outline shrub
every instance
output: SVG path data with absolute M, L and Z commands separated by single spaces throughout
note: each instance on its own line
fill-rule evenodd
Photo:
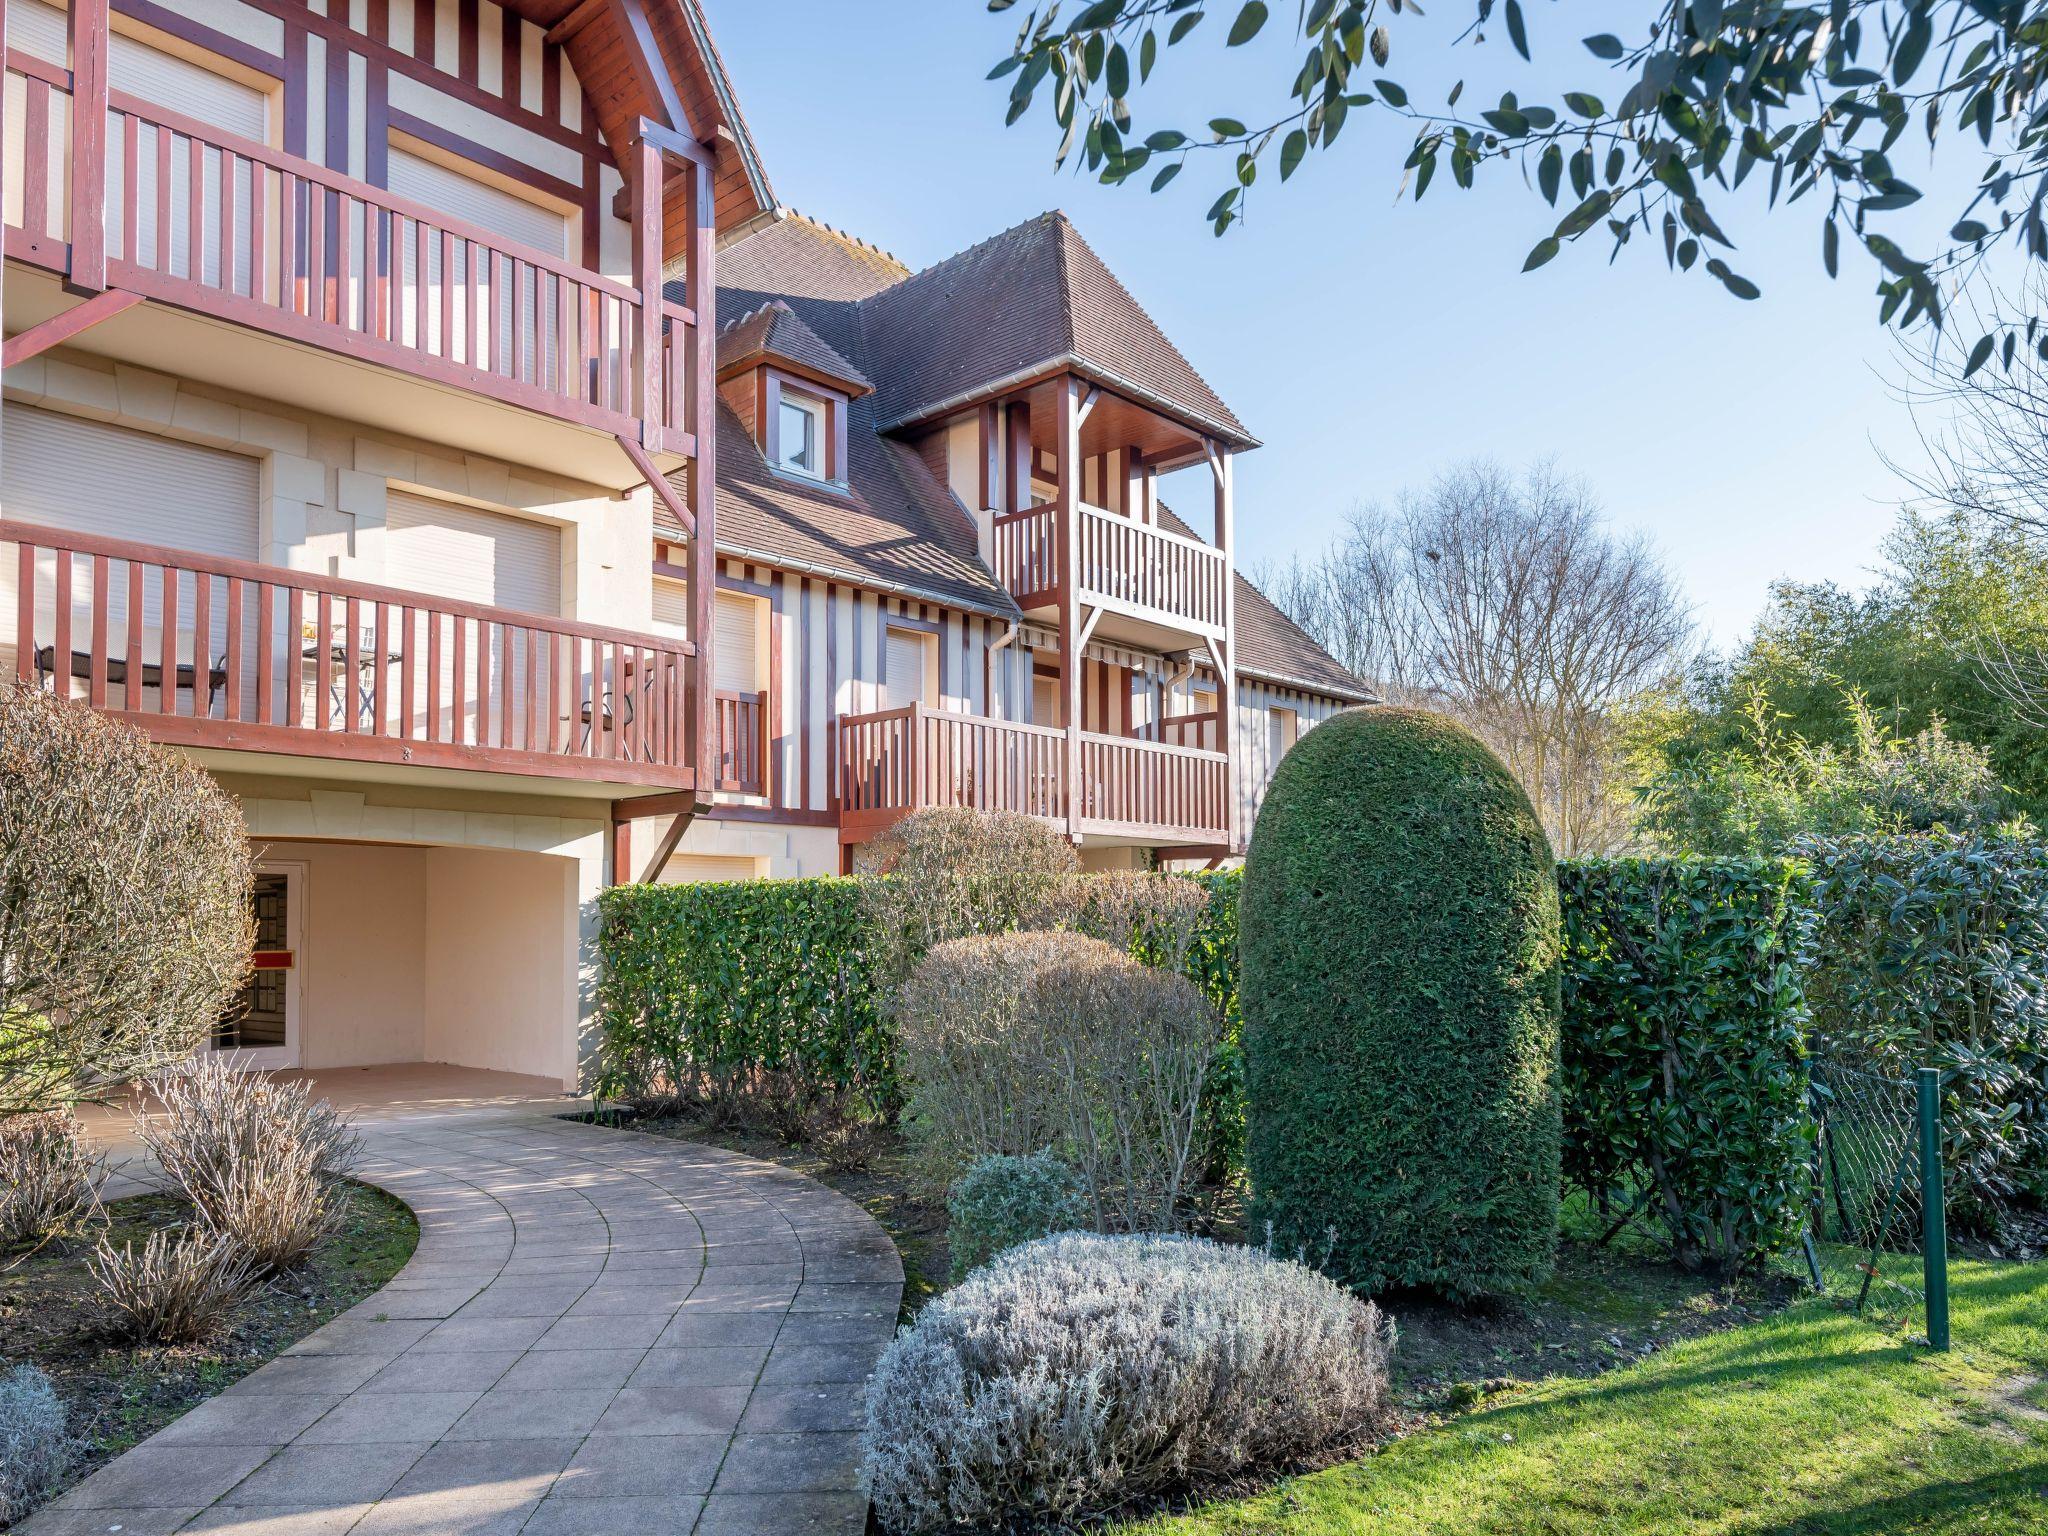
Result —
M 99 712 L 20 686 L 0 687 L 0 1042 L 0 1117 L 62 1107 L 195 1050 L 241 988 L 251 948 L 251 861 L 245 828 L 235 804 L 200 767 Z
M 1042 1053 L 1024 1011 L 1025 990 L 1041 968 L 1057 960 L 1091 954 L 1098 942 L 1070 933 L 1033 933 L 951 940 L 934 948 L 900 986 L 895 1005 L 906 1106 L 905 1124 L 915 1152 L 915 1172 L 930 1193 L 940 1193 L 977 1157 L 989 1152 L 1023 1155 L 1062 1141 L 1063 1108 L 1060 1092 L 1042 1070 Z
M 339 1221 L 346 1195 L 340 1184 L 359 1152 L 359 1138 L 325 1100 L 313 1100 L 309 1081 L 284 1082 L 230 1068 L 219 1056 L 205 1056 L 158 1074 L 149 1085 L 162 1111 L 141 1116 L 138 1136 L 195 1208 L 202 1226 L 263 1274 L 297 1263 Z
M 1808 841 L 1798 849 L 1811 868 L 1815 917 L 1801 962 L 1817 1050 L 1846 1065 L 1902 1080 L 1923 1065 L 1943 1069 L 1944 1156 L 1957 1222 L 1985 1229 L 2016 1192 L 2048 1193 L 2048 1110 L 2041 1084 L 2048 1079 L 2048 848 L 2035 844 L 1943 834 Z
M 1792 865 L 1783 861 L 1680 862 L 1624 859 L 1578 861 L 1559 866 L 1564 945 L 1562 1063 L 1565 1178 L 1597 1196 L 1603 1208 L 1641 1196 L 1683 1265 L 1730 1271 L 1754 1265 L 1798 1236 L 1811 1161 L 1811 1121 L 1806 1106 L 1805 1015 L 1796 962 L 1803 894 Z
M 1063 927 L 1093 937 L 1154 967 L 1176 973 L 1186 972 L 1211 912 L 1208 891 L 1187 877 L 1154 873 L 1106 872 L 1071 876 L 1054 896 L 1047 926 Z
M 1065 1234 L 1012 1249 L 924 1308 L 886 1350 L 869 1384 L 863 1436 L 863 1479 L 885 1528 L 896 1533 L 1008 1526 L 1025 1518 L 1066 1523 L 1190 1485 L 1290 1463 L 1362 1440 L 1383 1420 L 1392 1332 L 1375 1310 L 1308 1269 L 1250 1250 L 1196 1239 Z
M 91 1153 L 82 1145 L 77 1124 L 69 1111 L 52 1111 L 0 1120 L 0 1247 L 39 1240 L 66 1229 L 98 1206 L 98 1192 L 106 1176 L 105 1159 Z
M 604 961 L 597 994 L 600 1037 L 595 1091 L 598 1098 L 647 1105 L 680 1098 L 702 1101 L 717 1111 L 761 1114 L 788 1127 L 815 1114 L 846 1123 L 887 1112 L 897 1100 L 893 1042 L 879 1015 L 872 959 L 855 882 L 844 878 L 618 887 L 600 896 Z
M 18 1524 L 49 1495 L 70 1467 L 74 1446 L 67 1432 L 64 1408 L 47 1374 L 34 1366 L 20 1365 L 0 1374 L 0 1529 Z
M 1365 1290 L 1421 1284 L 1455 1296 L 1518 1290 L 1546 1273 L 1554 1253 L 1559 1193 L 1557 884 L 1548 845 L 1520 783 L 1475 737 L 1446 719 L 1418 711 L 1378 709 L 1344 712 L 1304 736 L 1279 764 L 1251 841 L 1242 899 L 1243 998 L 1253 1220 L 1270 1223 L 1284 1247 L 1327 1248 L 1330 1273 Z
M 256 1263 L 225 1236 L 187 1227 L 176 1234 L 164 1229 L 153 1232 L 138 1253 L 130 1241 L 117 1250 L 104 1238 L 87 1262 L 90 1271 L 113 1306 L 122 1314 L 127 1333 L 138 1342 L 200 1343 L 218 1332 L 256 1275 Z
M 902 980 L 933 947 L 949 940 L 1039 926 L 1059 897 L 1062 885 L 1079 871 L 1073 844 L 1043 821 L 1017 813 L 934 808 L 914 812 L 861 850 L 862 901 L 870 926 L 877 972 L 887 986 Z
M 1021 999 L 1027 1040 L 1037 1053 L 1032 1075 L 1058 1092 L 1060 1148 L 1084 1176 L 1098 1230 L 1173 1231 L 1180 1226 L 1202 1090 L 1219 1031 L 1217 1017 L 1194 985 L 1178 974 L 1154 969 L 1097 940 L 1044 957 Z
M 948 1201 L 948 1240 L 953 1283 L 995 1256 L 1023 1242 L 1090 1225 L 1090 1206 L 1081 1176 L 1048 1151 L 1022 1157 L 995 1153 L 976 1160 L 954 1186 Z

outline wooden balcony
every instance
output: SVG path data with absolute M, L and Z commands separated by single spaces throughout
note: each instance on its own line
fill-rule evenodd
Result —
M 1226 629 L 1229 568 L 1224 553 L 1193 538 L 1083 503 L 1078 510 L 1079 534 L 1075 570 L 1081 603 L 1173 632 L 1220 637 Z M 1043 504 L 993 518 L 993 564 L 995 573 L 1025 610 L 1054 605 L 1060 598 L 1061 568 L 1057 506 Z
M 1070 812 L 1066 732 L 1057 729 L 914 706 L 842 719 L 839 729 L 841 837 L 844 842 L 864 842 L 913 810 L 933 806 L 1015 811 L 1067 826 Z M 1221 752 L 1084 732 L 1080 734 L 1079 831 L 1104 841 L 1208 847 L 1228 840 L 1229 759 Z
M 757 797 L 766 793 L 765 763 L 767 750 L 765 696 L 758 692 L 717 691 L 712 697 L 716 732 L 715 790 Z
M 6 55 L 8 122 L 5 252 L 9 259 L 62 276 L 74 270 L 74 239 L 93 221 L 103 245 L 105 287 L 397 374 L 564 424 L 684 458 L 694 453 L 695 312 L 644 292 L 360 181 L 119 92 L 109 93 L 102 175 L 73 174 L 70 72 L 13 49 Z M 187 333 L 146 330 L 124 314 L 78 344 L 115 346 L 102 338 L 128 331 L 134 360 L 202 377 L 211 361 L 243 388 L 284 377 L 300 403 L 367 420 L 380 415 L 373 374 L 324 377 Z M 616 445 L 554 466 L 622 481 L 634 477 Z M 446 430 L 471 429 L 469 446 L 491 452 L 520 441 L 517 423 L 476 424 L 475 412 Z M 57 313 L 58 289 L 8 294 L 14 329 Z M 419 432 L 420 404 L 393 395 L 385 424 Z M 658 228 L 659 208 L 639 211 Z
M 186 747 L 432 769 L 466 769 L 607 787 L 607 794 L 693 787 L 687 719 L 693 644 L 259 565 L 0 520 L 0 634 L 13 643 L 7 663 L 20 680 L 130 721 L 158 741 Z

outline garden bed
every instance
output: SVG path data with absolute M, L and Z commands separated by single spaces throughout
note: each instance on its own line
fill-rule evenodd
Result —
M 402 1203 L 367 1185 L 351 1185 L 340 1226 L 317 1245 L 307 1263 L 240 1298 L 228 1326 L 209 1343 L 190 1345 L 133 1344 L 124 1340 L 85 1263 L 99 1232 L 51 1243 L 0 1271 L 0 1362 L 35 1365 L 48 1373 L 65 1405 L 70 1432 L 81 1442 L 70 1480 L 77 1480 L 222 1390 L 384 1285 L 410 1258 L 418 1238 L 417 1222 Z M 191 1210 L 179 1196 L 148 1194 L 113 1202 L 107 1209 L 111 1242 L 141 1244 L 153 1231 L 186 1223 Z

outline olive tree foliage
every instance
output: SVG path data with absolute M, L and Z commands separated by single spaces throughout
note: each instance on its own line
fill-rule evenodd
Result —
M 1835 275 L 1844 243 L 1862 247 L 1876 278 L 1880 322 L 1903 329 L 1922 319 L 1942 324 L 1945 292 L 2000 246 L 2036 262 L 2048 259 L 2048 13 L 2038 0 L 1646 0 L 1629 35 L 1588 35 L 1585 85 L 1548 101 L 1454 85 L 1440 104 L 1422 100 L 1395 78 L 1409 47 L 1443 50 L 1413 0 L 1098 0 L 1030 6 L 993 78 L 1007 81 L 1011 124 L 1045 99 L 1059 130 L 1059 163 L 1075 162 L 1110 185 L 1145 179 L 1156 192 L 1197 158 L 1215 161 L 1222 187 L 1207 215 L 1219 235 L 1239 220 L 1262 173 L 1286 181 L 1311 154 L 1330 151 L 1356 111 L 1392 115 L 1407 143 L 1399 184 L 1419 199 L 1445 173 L 1461 189 L 1506 172 L 1527 180 L 1560 215 L 1527 252 L 1525 271 L 1588 238 L 1614 249 L 1647 237 L 1676 269 L 1707 273 L 1740 299 L 1757 297 L 1757 285 L 1730 266 L 1721 212 L 1741 188 L 1774 211 L 1798 203 L 1819 225 L 1821 259 Z M 1142 111 L 1178 49 L 1243 47 L 1267 31 L 1275 11 L 1292 22 L 1294 47 L 1252 111 L 1221 109 L 1201 120 L 1155 121 Z M 1922 196 L 1893 166 L 1923 139 L 1931 149 L 1957 139 L 1977 176 L 1946 234 L 1910 250 L 1889 220 Z M 1509 78 L 1531 60 L 1538 41 L 1524 0 L 1481 0 L 1447 46 L 1491 49 Z M 2024 344 L 2048 349 L 2048 340 L 2020 315 L 1985 329 L 1964 354 L 1971 369 Z M 1010 11 L 1017 0 L 988 0 L 991 11 Z
M 1518 477 L 1485 460 L 1446 471 L 1426 491 L 1405 493 L 1394 507 L 1356 509 L 1336 545 L 1319 560 L 1287 569 L 1266 588 L 1280 605 L 1355 673 L 1372 681 L 1386 701 L 1448 713 L 1484 740 L 1518 776 L 1555 847 L 1565 857 L 1613 852 L 1630 840 L 1629 797 L 1616 735 L 1628 710 L 1679 672 L 1694 634 L 1687 606 L 1649 543 L 1609 531 L 1589 490 L 1544 464 Z
M 197 1048 L 243 985 L 251 948 L 251 854 L 237 807 L 202 769 L 105 716 L 29 688 L 0 688 L 0 1117 L 49 1110 L 94 1096 Z

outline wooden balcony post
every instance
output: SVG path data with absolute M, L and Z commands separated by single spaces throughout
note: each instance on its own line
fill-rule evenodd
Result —
M 1217 748 L 1226 756 L 1224 787 L 1228 846 L 1235 850 L 1243 846 L 1240 797 L 1237 788 L 1237 756 L 1233 748 L 1237 722 L 1237 691 L 1235 665 L 1234 536 L 1234 459 L 1230 450 L 1215 445 L 1209 454 L 1215 483 L 1215 543 L 1223 558 L 1223 635 L 1219 652 L 1222 664 L 1218 684 Z
M 697 646 L 693 693 L 687 712 L 692 750 L 688 759 L 695 765 L 700 797 L 712 781 L 711 758 L 716 746 L 704 724 L 709 718 L 714 670 L 712 661 L 716 572 L 716 426 L 715 351 L 717 328 L 714 258 L 716 234 L 712 168 L 707 159 L 691 167 L 688 203 L 691 233 L 687 271 L 687 300 L 695 314 L 688 374 L 694 456 L 688 475 L 694 531 L 691 543 L 690 634 Z
M 73 66 L 69 228 L 70 250 L 69 287 L 78 292 L 97 293 L 106 286 L 105 233 L 106 124 L 108 108 L 108 0 L 75 0 L 70 9 L 69 29 Z
M 637 335 L 635 345 L 636 406 L 641 420 L 641 443 L 649 451 L 659 450 L 662 440 L 662 204 L 663 160 L 660 150 L 645 133 L 637 141 L 633 155 L 635 187 L 632 235 L 634 285 L 639 294 Z
M 1080 415 L 1076 381 L 1063 375 L 1056 387 L 1056 488 L 1057 564 L 1059 583 L 1059 643 L 1062 671 L 1062 725 L 1065 731 L 1066 817 L 1069 835 L 1078 842 L 1084 805 L 1080 727 L 1083 671 L 1079 606 L 1078 555 L 1080 507 Z

